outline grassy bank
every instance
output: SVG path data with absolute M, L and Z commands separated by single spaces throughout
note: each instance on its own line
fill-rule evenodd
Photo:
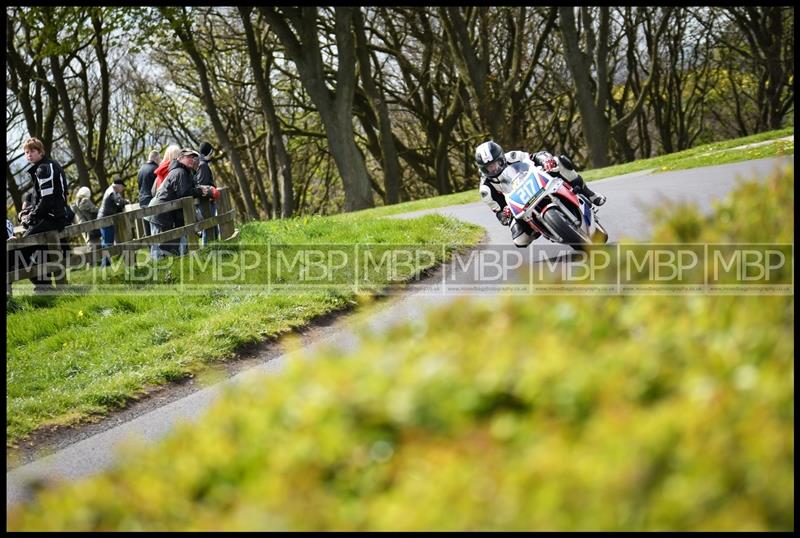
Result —
M 7 444 L 12 444 L 38 428 L 75 423 L 111 410 L 151 388 L 205 369 L 208 365 L 227 359 L 242 345 L 278 336 L 321 315 L 356 303 L 358 294 L 379 292 L 383 287 L 407 280 L 442 260 L 453 246 L 477 243 L 483 232 L 481 228 L 432 215 L 423 219 L 382 221 L 351 216 L 346 225 L 326 217 L 251 223 L 242 228 L 237 245 L 217 245 L 192 256 L 146 264 L 131 272 L 120 266 L 74 271 L 69 281 L 106 292 L 52 296 L 14 296 L 7 304 Z M 356 248 L 361 255 L 375 255 L 359 274 L 357 263 L 335 263 L 326 279 L 309 278 L 328 267 L 323 257 L 331 252 L 351 256 Z M 404 252 L 415 254 L 424 250 L 429 256 L 402 258 L 402 267 L 394 267 L 391 259 L 381 257 L 392 245 L 405 245 Z M 223 280 L 222 264 L 214 265 L 218 259 L 239 276 Z M 316 253 L 317 258 L 303 258 L 303 252 Z M 247 264 L 234 262 L 246 258 Z
M 366 530 L 790 530 L 794 528 L 793 296 L 719 296 L 693 294 L 672 296 L 641 295 L 531 298 L 513 297 L 489 301 L 462 301 L 382 334 L 364 334 L 364 345 L 354 354 L 323 353 L 312 361 L 292 360 L 283 373 L 258 380 L 219 401 L 199 427 L 185 426 L 156 447 L 131 451 L 120 459 L 124 465 L 94 478 L 43 493 L 31 507 L 9 513 L 9 530 L 207 530 L 211 529 Z M 666 213 L 654 233 L 660 242 L 793 242 L 793 168 L 762 184 L 744 184 L 708 217 L 687 208 Z
M 690 149 L 661 156 L 593 170 L 585 170 L 581 175 L 588 181 L 650 169 L 655 174 L 666 171 L 717 165 L 769 157 L 774 157 L 794 154 L 794 140 L 777 140 L 793 135 L 793 126 L 785 129 L 761 133 L 741 138 L 701 145 Z M 754 144 L 760 145 L 743 148 Z

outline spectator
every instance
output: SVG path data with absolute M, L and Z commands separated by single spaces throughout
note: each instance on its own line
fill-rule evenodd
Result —
M 45 157 L 43 142 L 36 138 L 31 138 L 25 141 L 23 148 L 27 159 L 32 165 L 28 170 L 34 187 L 30 210 L 21 221 L 26 230 L 25 235 L 27 236 L 46 231 L 61 230 L 69 224 L 66 220 L 67 213 L 66 209 L 67 203 L 66 195 L 67 185 L 67 179 L 61 167 L 57 162 Z
M 155 196 L 158 190 L 168 174 L 171 163 L 179 156 L 181 149 L 178 145 L 172 144 L 165 151 L 163 160 L 161 162 L 154 172 L 156 177 L 151 192 L 152 196 Z M 151 219 L 151 225 L 153 220 Z
M 23 238 L 47 231 L 60 231 L 69 224 L 67 206 L 67 178 L 59 163 L 45 156 L 44 144 L 38 138 L 32 137 L 23 142 L 23 149 L 27 161 L 32 164 L 27 171 L 30 176 L 34 189 L 29 211 L 22 210 L 19 218 L 24 229 Z M 21 249 L 22 254 L 26 260 L 39 262 L 44 261 L 45 249 L 33 246 Z M 41 279 L 36 275 L 30 279 L 34 284 L 36 291 L 42 291 L 50 286 L 50 277 Z M 59 240 L 59 248 L 66 257 L 69 247 L 67 241 Z
M 202 186 L 216 187 L 213 174 L 209 164 L 209 159 L 213 153 L 213 148 L 209 142 L 205 141 L 201 143 L 199 150 L 200 156 L 197 172 L 195 178 L 197 185 Z M 202 243 L 204 246 L 208 244 L 209 239 L 216 240 L 219 236 L 219 226 L 214 226 L 213 228 L 202 231 Z M 212 198 L 209 202 L 208 215 L 201 204 L 200 218 L 203 219 L 212 217 L 217 215 L 217 209 L 215 203 Z
M 101 218 L 122 213 L 128 201 L 123 197 L 124 183 L 121 178 L 116 177 L 113 182 L 106 190 L 103 196 L 97 218 Z M 101 227 L 101 247 L 106 248 L 112 246 L 115 241 L 115 226 L 113 224 Z M 109 263 L 109 258 L 105 255 L 100 266 L 107 266 Z
M 158 189 L 162 184 L 168 173 L 171 162 L 177 158 L 182 149 L 177 145 L 173 144 L 168 146 L 164 153 L 164 158 L 154 172 L 155 176 L 155 180 L 152 187 L 151 194 L 154 198 Z M 151 235 L 155 235 L 163 231 L 159 225 L 155 215 L 150 217 Z M 160 248 L 160 244 L 151 244 L 151 258 L 157 260 L 162 256 L 163 252 Z M 152 197 L 148 206 L 154 205 Z
M 91 201 L 91 192 L 88 187 L 84 186 L 77 191 L 75 200 L 72 206 L 75 217 L 75 223 L 78 224 L 98 219 L 99 208 Z M 98 228 L 82 234 L 87 245 L 91 246 L 95 248 L 100 245 L 101 232 Z
M 14 225 L 12 221 L 7 217 L 7 241 L 11 241 L 16 239 L 14 231 Z M 7 273 L 12 270 L 12 266 L 9 262 L 9 257 L 8 252 L 6 257 L 7 265 Z M 11 291 L 11 286 L 10 282 L 7 282 L 7 295 L 10 295 Z
M 17 224 L 26 227 L 30 213 L 33 207 L 34 192 L 28 191 L 22 195 L 22 205 L 17 216 Z M 30 256 L 30 251 L 33 249 L 19 249 L 19 253 L 12 250 L 7 253 L 7 272 L 13 270 L 22 260 L 15 259 L 17 255 L 27 260 Z M 7 293 L 10 293 L 10 283 L 7 287 Z M 9 237 L 9 240 L 16 237 Z M 10 259 L 14 259 L 13 264 Z M 13 230 L 13 222 L 12 224 L 12 232 Z
M 194 173 L 199 163 L 199 152 L 187 148 L 180 151 L 179 157 L 170 164 L 169 172 L 150 204 L 150 206 L 175 200 L 189 196 L 198 197 L 211 196 L 213 191 L 211 187 L 196 185 L 194 181 Z M 154 216 L 152 222 L 156 224 L 162 232 L 184 226 L 184 219 L 182 210 L 178 209 L 168 212 L 159 214 Z M 162 245 L 163 250 L 171 254 L 183 254 L 182 241 L 177 244 L 172 242 Z
M 33 208 L 34 193 L 30 191 L 23 194 L 22 199 L 22 206 L 17 216 L 18 222 L 19 225 L 23 225 L 23 221 L 25 221 L 29 218 L 28 216 Z
M 147 162 L 143 164 L 138 173 L 137 182 L 138 180 L 139 204 L 140 208 L 146 208 L 153 196 L 152 189 L 156 178 L 155 171 L 158 166 L 160 156 L 158 151 L 152 150 L 149 155 Z M 151 234 L 150 221 L 149 217 L 143 218 L 145 237 Z

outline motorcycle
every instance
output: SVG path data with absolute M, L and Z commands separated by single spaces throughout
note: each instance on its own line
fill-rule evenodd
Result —
M 586 250 L 590 245 L 606 243 L 608 239 L 608 233 L 598 220 L 596 214 L 597 208 L 581 194 L 575 193 L 563 179 L 553 177 L 531 162 L 524 161 L 511 164 L 499 175 L 498 187 L 505 197 L 513 218 L 525 222 L 552 242 L 567 244 L 577 250 Z

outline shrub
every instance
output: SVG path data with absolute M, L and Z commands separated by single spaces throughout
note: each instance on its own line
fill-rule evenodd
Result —
M 788 530 L 793 529 L 793 296 L 614 296 L 547 299 L 509 297 L 492 301 L 463 300 L 382 333 L 365 334 L 358 351 L 343 358 L 333 349 L 312 359 L 292 359 L 281 376 L 257 380 L 220 400 L 199 427 L 183 427 L 157 447 L 127 452 L 124 465 L 98 477 L 42 493 L 31 507 L 10 512 L 9 529 L 127 530 L 276 529 L 305 530 Z M 743 185 L 710 217 L 690 215 L 700 226 L 685 228 L 685 214 L 667 218 L 654 234 L 662 241 L 675 241 L 680 230 L 697 229 L 696 241 L 773 241 L 792 238 L 793 169 L 762 183 Z

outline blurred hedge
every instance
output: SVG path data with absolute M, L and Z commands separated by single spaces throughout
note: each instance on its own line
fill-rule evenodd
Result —
M 616 296 L 552 298 L 511 297 L 495 301 L 463 301 L 382 334 L 366 334 L 360 352 L 344 359 L 333 351 L 309 361 L 293 360 L 279 378 L 261 379 L 216 405 L 200 428 L 184 427 L 158 447 L 127 453 L 124 466 L 97 478 L 43 493 L 31 507 L 10 513 L 8 528 L 62 530 L 199 530 L 203 529 L 384 530 L 510 529 L 515 530 L 792 530 L 794 525 L 793 296 Z M 742 185 L 709 219 L 689 210 L 669 214 L 655 232 L 656 241 L 793 242 L 793 168 L 764 183 Z

